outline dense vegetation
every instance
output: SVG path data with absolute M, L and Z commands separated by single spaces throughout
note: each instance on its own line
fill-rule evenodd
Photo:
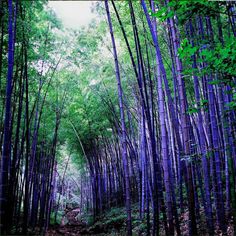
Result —
M 236 231 L 236 71 L 236 4 L 232 1 L 177 0 L 99 1 L 93 5 L 98 17 L 87 28 L 83 27 L 78 31 L 65 29 L 54 13 L 47 5 L 47 1 L 0 0 L 0 103 L 1 187 L 0 205 L 1 209 L 1 235 L 46 233 L 52 224 L 66 224 L 65 213 L 77 207 L 77 219 L 106 233 L 111 225 L 118 234 L 163 235 L 234 235 Z

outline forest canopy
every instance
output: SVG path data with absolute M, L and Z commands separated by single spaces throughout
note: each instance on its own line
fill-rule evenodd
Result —
M 1 235 L 61 235 L 93 235 L 97 234 L 110 235 L 235 235 L 236 231 L 236 25 L 236 1 L 172 0 L 132 0 L 117 1 L 113 0 L 95 1 L 92 7 L 97 16 L 86 26 L 81 26 L 78 30 L 66 28 L 46 0 L 0 0 L 0 142 L 1 150 L 0 201 Z

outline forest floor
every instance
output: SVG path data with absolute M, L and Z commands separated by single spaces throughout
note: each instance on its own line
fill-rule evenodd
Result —
M 99 217 L 95 223 L 90 225 L 85 223 L 84 219 L 77 217 L 77 214 L 74 210 L 70 211 L 66 214 L 67 222 L 65 225 L 52 225 L 47 232 L 46 236 L 58 236 L 62 235 L 71 236 L 90 235 L 109 236 L 121 236 L 126 235 L 125 230 L 125 222 L 126 216 L 124 208 L 113 208 Z M 141 221 L 139 219 L 139 212 L 137 207 L 134 207 L 135 211 L 132 212 L 133 216 L 133 236 L 140 236 L 145 235 L 146 229 L 146 224 L 145 220 Z M 180 221 L 181 221 L 181 231 L 183 236 L 188 236 L 188 213 L 186 212 L 182 214 Z M 207 225 L 200 223 L 201 226 L 198 230 L 198 236 L 207 236 Z M 227 231 L 227 236 L 233 236 L 233 226 L 230 222 Z M 216 230 L 214 234 L 218 236 L 222 235 L 221 231 Z M 165 235 L 164 229 L 161 229 L 160 235 Z
M 80 220 L 77 219 L 78 212 L 72 210 L 68 212 L 67 213 L 62 220 L 61 224 L 59 225 L 60 224 L 51 225 L 49 229 L 46 234 L 46 236 L 64 235 L 73 236 L 81 235 L 81 231 L 82 232 L 87 229 L 87 225 Z M 67 223 L 65 224 L 64 222 L 66 221 Z
M 125 222 L 126 216 L 124 208 L 113 208 L 109 211 L 104 213 L 97 219 L 95 223 L 88 223 L 88 217 L 78 217 L 75 211 L 70 211 L 66 214 L 65 219 L 62 220 L 63 223 L 60 226 L 59 224 L 55 225 L 51 225 L 49 229 L 46 234 L 46 236 L 54 236 L 59 235 L 57 236 L 64 235 L 70 236 L 91 235 L 98 235 L 102 236 L 115 235 L 120 236 L 125 235 Z M 64 226 L 64 221 L 67 222 Z M 142 223 L 140 227 L 143 227 Z M 138 234 L 133 233 L 137 236 Z

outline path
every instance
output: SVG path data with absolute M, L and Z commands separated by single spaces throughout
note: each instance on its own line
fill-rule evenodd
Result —
M 78 215 L 78 211 L 75 209 L 73 209 L 66 213 L 65 217 L 68 221 L 65 225 L 61 224 L 62 225 L 55 225 L 50 227 L 46 234 L 46 236 L 65 235 L 72 236 L 85 235 L 86 230 L 86 226 L 83 222 L 79 221 L 76 217 Z

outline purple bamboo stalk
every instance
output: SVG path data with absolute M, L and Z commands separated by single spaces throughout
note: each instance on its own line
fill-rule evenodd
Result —
M 202 162 L 203 174 L 204 182 L 205 192 L 207 211 L 206 213 L 207 219 L 209 226 L 209 233 L 212 235 L 214 232 L 213 218 L 212 211 L 212 205 L 211 198 L 210 185 L 209 178 L 210 178 L 208 169 L 208 165 L 206 157 L 207 150 L 207 146 L 203 125 L 203 119 L 201 109 L 199 108 L 198 113 L 198 121 L 197 125 L 199 130 L 200 139 L 199 137 L 200 147 L 200 148 L 202 155 L 202 159 L 201 157 Z M 194 86 L 195 96 L 198 107 L 199 107 L 200 107 L 200 98 L 199 81 L 198 77 L 194 75 L 193 77 L 194 81 Z M 196 56 L 194 55 L 192 59 L 193 59 L 193 65 L 192 65 L 194 69 L 197 69 Z M 189 23 L 191 40 L 192 38 L 193 40 L 193 29 L 191 21 Z M 194 46 L 194 43 L 192 39 L 191 42 L 192 46 Z
M 105 0 L 105 5 L 109 27 L 112 43 L 114 58 L 115 64 L 116 76 L 118 91 L 119 101 L 120 115 L 122 130 L 121 129 L 122 135 L 122 157 L 124 170 L 125 178 L 125 191 L 126 201 L 127 221 L 127 235 L 132 235 L 132 231 L 131 210 L 131 200 L 130 196 L 129 175 L 129 170 L 127 156 L 126 134 L 125 118 L 124 114 L 123 99 L 123 92 L 121 84 L 120 74 L 118 60 L 116 47 L 111 18 L 109 9 L 108 0 Z
M 193 189 L 192 176 L 191 167 L 189 163 L 188 165 L 188 191 L 189 197 L 188 195 L 189 202 L 190 222 L 190 234 L 196 235 L 197 233 L 196 225 L 195 212 L 194 200 Z M 152 37 L 156 50 L 158 60 L 160 65 L 161 71 L 162 73 L 165 72 L 164 66 L 162 60 L 160 49 L 158 44 L 158 40 L 157 35 L 154 30 L 147 9 L 146 5 L 144 0 L 142 0 L 141 3 L 151 32 Z M 189 146 L 188 147 L 187 149 L 185 146 L 185 153 L 189 155 L 190 154 L 189 141 L 189 135 L 188 130 L 186 113 L 185 114 L 182 110 L 182 123 L 185 124 L 183 130 L 183 135 L 185 138 L 184 143 Z M 181 92 L 182 95 L 180 101 L 182 101 L 182 107 L 185 111 L 186 112 L 186 100 L 184 96 L 184 88 L 182 82 L 181 74 L 177 76 L 179 84 L 179 89 L 182 93 Z M 175 48 L 177 51 L 177 44 Z M 179 69 L 181 68 L 179 63 Z
M 185 85 L 182 76 L 182 63 L 179 58 L 178 54 L 179 40 L 174 23 L 174 22 L 173 18 L 170 18 L 170 23 L 171 35 L 173 39 L 173 49 L 176 65 L 177 75 L 176 73 L 177 78 L 179 97 L 180 104 L 181 120 L 182 128 L 181 126 L 183 137 L 183 146 L 184 156 L 188 156 L 187 157 L 191 155 L 190 142 L 190 131 L 189 129 L 190 125 L 190 121 L 189 117 L 187 113 L 187 101 L 186 96 Z M 197 233 L 196 219 L 195 212 L 195 205 L 194 198 L 193 183 L 192 179 L 193 179 L 191 167 L 191 163 L 187 162 L 186 164 L 187 168 L 188 187 L 189 219 L 190 219 L 189 224 L 189 229 L 190 235 L 196 235 Z M 168 3 L 170 2 L 167 0 L 167 4 Z
M 1 213 L 0 217 L 2 221 L 0 227 L 1 233 L 5 233 L 7 229 L 7 225 L 6 218 L 5 213 L 6 215 L 7 192 L 8 184 L 8 171 L 11 152 L 10 145 L 10 132 L 11 134 L 10 128 L 11 108 L 12 86 L 13 73 L 14 61 L 14 43 L 13 20 L 13 0 L 8 0 L 8 69 L 7 76 L 6 97 L 5 112 L 4 129 L 3 148 L 1 162 L 1 172 L 0 189 L 1 187 L 0 195 L 0 199 Z
M 161 146 L 163 162 L 164 178 L 165 187 L 166 193 L 166 203 L 167 207 L 168 225 L 169 227 L 168 232 L 170 235 L 174 235 L 173 213 L 172 210 L 173 208 L 171 194 L 172 196 L 171 187 L 171 182 L 170 177 L 169 170 L 171 170 L 171 166 L 169 166 L 169 156 L 167 135 L 165 121 L 165 107 L 164 94 L 162 86 L 162 78 L 161 73 L 160 62 L 157 48 L 158 46 L 156 25 L 154 21 L 153 25 L 153 29 L 155 33 L 155 37 L 156 57 L 157 71 L 158 93 L 158 108 L 161 132 Z

